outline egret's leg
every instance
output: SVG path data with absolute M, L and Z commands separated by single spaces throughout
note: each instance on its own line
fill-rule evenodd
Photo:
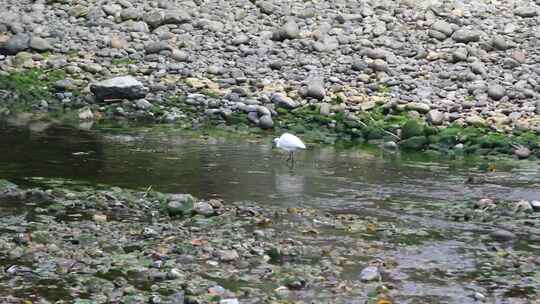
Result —
M 289 159 L 287 161 L 287 165 L 291 171 L 294 167 L 294 161 L 293 152 L 291 151 L 289 155 Z M 290 160 L 291 162 L 289 163 L 288 161 Z

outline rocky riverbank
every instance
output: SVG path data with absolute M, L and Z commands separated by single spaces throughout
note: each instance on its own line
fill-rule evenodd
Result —
M 540 91 L 537 46 L 538 8 L 534 2 L 494 1 L 364 1 L 226 1 L 78 1 L 6 1 L 7 10 L 0 13 L 0 91 L 5 102 L 0 113 L 31 109 L 37 111 L 77 110 L 79 120 L 136 118 L 159 122 L 178 123 L 188 128 L 208 124 L 229 124 L 279 130 L 289 129 L 326 142 L 338 139 L 385 141 L 385 147 L 438 151 L 446 153 L 504 153 L 523 158 L 539 154 L 540 104 L 537 100 Z
M 480 229 L 490 233 L 484 236 L 472 231 L 464 233 L 461 228 L 408 218 L 414 213 L 423 212 L 433 218 L 443 219 L 445 214 L 430 208 L 417 208 L 415 212 L 403 211 L 407 204 L 397 204 L 399 219 L 391 216 L 392 202 L 383 202 L 384 216 L 294 208 L 280 208 L 245 202 L 224 202 L 218 199 L 200 200 L 188 194 L 164 194 L 152 190 L 136 191 L 104 186 L 86 186 L 65 180 L 35 179 L 42 187 L 23 188 L 0 179 L 0 207 L 2 211 L 0 245 L 0 290 L 2 303 L 222 303 L 415 303 L 416 298 L 452 303 L 471 303 L 510 300 L 514 303 L 533 303 L 539 287 L 538 276 L 539 258 L 532 253 L 538 249 L 536 236 L 537 203 L 491 202 L 485 200 L 469 205 L 456 205 L 455 210 L 475 209 L 474 214 L 504 214 L 506 225 L 515 224 L 519 231 L 498 230 L 487 226 Z M 477 221 L 479 217 L 471 216 L 464 221 Z M 523 241 L 527 244 L 525 250 L 519 248 Z M 513 206 L 507 213 L 504 206 Z M 529 220 L 529 226 L 521 225 Z

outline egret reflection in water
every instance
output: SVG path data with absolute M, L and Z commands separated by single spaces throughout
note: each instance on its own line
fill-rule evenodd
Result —
M 304 194 L 305 188 L 305 176 L 303 175 L 291 173 L 289 174 L 285 174 L 275 174 L 274 178 L 276 191 L 281 194 L 287 196 L 300 196 Z

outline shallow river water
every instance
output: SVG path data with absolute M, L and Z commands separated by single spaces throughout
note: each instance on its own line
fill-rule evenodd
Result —
M 394 223 L 405 229 L 423 229 L 438 236 L 430 241 L 413 247 L 407 246 L 387 252 L 385 256 L 396 259 L 400 266 L 389 271 L 388 277 L 400 290 L 401 303 L 475 303 L 470 293 L 478 288 L 476 282 L 449 280 L 452 274 L 478 271 L 478 262 L 475 255 L 491 245 L 473 241 L 485 232 L 489 225 L 462 223 L 427 216 L 421 211 L 433 208 L 445 212 L 441 205 L 489 197 L 495 200 L 529 200 L 540 199 L 540 165 L 533 161 L 491 160 L 468 158 L 449 159 L 433 156 L 399 153 L 369 148 L 349 148 L 309 144 L 307 150 L 297 154 L 295 167 L 291 169 L 285 163 L 286 155 L 273 148 L 270 138 L 250 138 L 193 135 L 171 130 L 155 130 L 141 128 L 131 131 L 113 127 L 95 127 L 90 130 L 82 130 L 60 125 L 19 126 L 5 122 L 0 124 L 0 177 L 25 186 L 43 186 L 51 178 L 62 178 L 74 183 L 91 184 L 100 187 L 115 186 L 144 190 L 150 187 L 157 191 L 173 193 L 190 193 L 201 198 L 222 198 L 225 202 L 247 201 L 276 206 L 316 208 L 336 213 L 347 212 L 376 218 L 382 222 Z M 493 291 L 491 301 L 495 303 L 515 303 L 507 299 L 522 298 L 521 294 L 509 294 L 507 289 L 503 295 Z M 528 247 L 536 241 L 520 240 L 511 245 L 538 254 L 538 246 Z M 357 269 L 343 275 L 354 278 L 359 274 Z M 484 169 L 490 166 L 495 167 L 494 173 Z M 471 177 L 479 182 L 465 183 Z

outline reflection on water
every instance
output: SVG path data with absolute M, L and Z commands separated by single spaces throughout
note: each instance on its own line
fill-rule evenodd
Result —
M 301 175 L 295 175 L 292 173 L 288 174 L 274 174 L 275 187 L 278 193 L 287 196 L 299 196 L 305 193 L 305 177 Z

